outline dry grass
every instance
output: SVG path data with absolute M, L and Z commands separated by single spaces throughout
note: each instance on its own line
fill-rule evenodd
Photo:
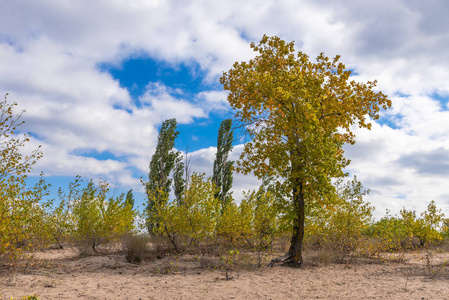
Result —
M 122 248 L 125 253 L 125 256 L 128 262 L 135 263 L 139 263 L 143 260 L 145 256 L 148 251 L 149 238 L 144 235 L 136 235 L 129 233 L 122 237 Z

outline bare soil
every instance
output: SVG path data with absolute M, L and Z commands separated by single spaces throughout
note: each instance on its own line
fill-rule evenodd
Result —
M 381 263 L 374 259 L 354 262 L 350 264 L 322 264 L 306 263 L 302 269 L 296 269 L 278 266 L 271 268 L 262 267 L 257 268 L 245 266 L 245 261 L 239 261 L 237 266 L 227 274 L 233 279 L 227 281 L 223 262 L 216 257 L 206 257 L 193 255 L 167 256 L 160 259 L 150 259 L 137 264 L 127 262 L 123 253 L 119 253 L 97 256 L 81 257 L 72 249 L 48 250 L 33 254 L 33 259 L 21 261 L 13 273 L 10 265 L 4 265 L 0 271 L 0 299 L 20 299 L 26 295 L 38 295 L 41 300 L 50 299 L 449 299 L 449 273 L 446 261 L 449 261 L 449 252 L 427 251 L 408 252 L 399 263 L 394 257 Z

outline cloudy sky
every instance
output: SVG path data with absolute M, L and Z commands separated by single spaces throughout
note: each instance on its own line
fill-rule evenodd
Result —
M 392 98 L 393 106 L 370 130 L 356 130 L 358 140 L 355 146 L 345 147 L 347 157 L 353 160 L 347 171 L 355 175 L 372 191 L 368 199 L 377 209 L 376 216 L 382 216 L 387 208 L 396 214 L 402 206 L 422 212 L 432 198 L 449 216 L 449 17 L 448 1 L 387 0 L 365 1 L 267 0 L 263 1 L 167 0 L 22 0 L 3 0 L 0 14 L 0 90 L 26 110 L 24 130 L 32 133 L 29 149 L 42 145 L 44 157 L 35 167 L 37 173 L 42 171 L 55 187 L 64 186 L 78 174 L 86 178 L 104 178 L 123 192 L 133 187 L 142 208 L 142 189 L 139 178 L 147 176 L 149 162 L 156 146 L 158 130 L 163 120 L 175 117 L 181 134 L 175 147 L 184 152 L 188 147 L 192 157 L 192 170 L 211 173 L 218 127 L 221 121 L 232 115 L 218 79 L 236 61 L 250 60 L 254 55 L 249 46 L 251 41 L 259 41 L 263 34 L 276 35 L 288 41 L 295 41 L 296 48 L 314 58 L 321 52 L 331 57 L 340 54 L 344 63 L 356 73 L 355 79 L 361 81 L 378 79 L 378 88 Z M 257 181 L 251 177 L 235 176 L 234 196 L 238 199 L 241 191 L 257 187 Z M 242 147 L 237 140 L 234 157 Z

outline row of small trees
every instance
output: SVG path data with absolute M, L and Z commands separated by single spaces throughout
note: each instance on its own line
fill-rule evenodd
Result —
M 280 218 L 274 206 L 274 199 L 269 192 L 261 190 L 245 194 L 240 204 L 236 204 L 231 197 L 225 206 L 217 196 L 217 189 L 211 178 L 205 178 L 204 174 L 193 173 L 190 179 L 190 185 L 184 192 L 182 205 L 168 201 L 168 196 L 162 192 L 157 194 L 159 197 L 162 193 L 165 201 L 157 202 L 159 205 L 154 206 L 151 215 L 151 219 L 158 223 L 154 228 L 152 233 L 165 236 L 178 252 L 187 246 L 202 246 L 219 242 L 231 247 L 247 246 L 251 247 L 271 244 L 272 240 L 280 229 Z M 155 199 L 156 194 L 149 192 L 150 201 Z
M 435 202 L 431 201 L 426 210 L 417 217 L 416 212 L 403 208 L 398 216 L 391 216 L 387 210 L 386 216 L 375 222 L 372 215 L 374 207 L 362 199 L 370 190 L 363 190 L 361 182 L 355 177 L 350 181 L 345 183 L 338 181 L 336 185 L 337 189 L 337 197 L 327 202 L 325 207 L 312 207 L 307 212 L 306 222 L 307 232 L 305 239 L 306 243 L 313 248 L 325 248 L 333 250 L 337 254 L 370 255 L 374 254 L 378 256 L 383 252 L 402 250 L 407 250 L 439 243 L 449 237 L 449 218 L 446 218 L 442 210 L 437 208 Z
M 190 179 L 190 185 L 184 192 L 182 206 L 174 201 L 168 201 L 168 194 L 159 193 L 165 200 L 153 207 L 151 219 L 158 224 L 151 233 L 165 237 L 177 252 L 188 246 L 200 247 L 213 243 L 219 243 L 234 248 L 243 247 L 259 251 L 269 249 L 275 239 L 288 235 L 292 231 L 291 213 L 285 199 L 276 192 L 276 187 L 270 177 L 265 177 L 259 189 L 244 194 L 242 201 L 238 204 L 231 198 L 225 207 L 215 195 L 217 190 L 211 178 L 205 178 L 204 174 L 193 173 Z M 437 243 L 449 237 L 449 220 L 436 206 L 434 201 L 430 202 L 427 209 L 418 217 L 415 212 L 403 208 L 399 216 L 387 215 L 379 221 L 372 221 L 374 208 L 362 198 L 370 191 L 364 190 L 361 182 L 355 177 L 349 181 L 340 180 L 336 182 L 336 192 L 331 199 L 310 203 L 306 208 L 306 228 L 305 243 L 309 249 L 316 250 L 321 249 L 329 251 L 341 260 L 347 255 L 379 255 L 383 252 L 411 249 Z M 155 194 L 149 192 L 150 201 L 155 199 Z

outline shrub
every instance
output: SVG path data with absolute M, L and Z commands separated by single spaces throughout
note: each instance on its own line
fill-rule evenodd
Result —
M 74 191 L 79 192 L 72 187 L 72 185 L 77 185 L 79 179 L 78 176 L 75 182 L 71 183 L 69 189 L 70 193 L 68 195 L 63 192 L 61 187 L 58 192 L 59 200 L 59 204 L 55 207 L 53 207 L 54 199 L 50 201 L 49 207 L 45 214 L 44 219 L 44 226 L 42 227 L 47 233 L 52 241 L 61 249 L 63 248 L 63 244 L 68 241 L 74 229 L 74 222 L 73 215 L 71 211 L 71 206 L 70 204 L 75 197 L 73 196 Z
M 276 200 L 271 191 L 265 191 L 261 189 L 258 191 L 246 192 L 239 206 L 232 201 L 225 206 L 219 219 L 217 226 L 217 235 L 225 240 L 225 242 L 234 248 L 237 247 L 247 246 L 254 250 L 261 251 L 270 248 L 274 238 L 280 231 L 280 216 L 279 211 L 276 206 Z
M 413 236 L 405 224 L 404 220 L 396 216 L 391 216 L 388 209 L 386 215 L 378 221 L 372 224 L 366 229 L 364 233 L 366 237 L 364 251 L 364 253 L 369 255 L 373 254 L 380 258 L 380 253 L 388 251 L 407 250 L 413 248 Z
M 436 208 L 435 202 L 431 200 L 426 211 L 421 213 L 421 217 L 417 217 L 415 211 L 408 210 L 404 208 L 400 211 L 400 216 L 390 216 L 388 209 L 386 216 L 377 222 L 373 223 L 370 227 L 365 230 L 365 234 L 369 239 L 367 242 L 367 251 L 378 254 L 384 251 L 408 250 L 417 247 L 441 241 L 444 237 L 446 231 L 444 215 L 441 210 Z
M 153 233 L 162 235 L 168 239 L 175 249 L 175 251 L 180 252 L 182 244 L 180 243 L 184 237 L 188 239 L 190 244 L 199 244 L 207 239 L 214 237 L 216 224 L 218 220 L 220 204 L 214 195 L 216 191 L 211 179 L 205 179 L 203 174 L 193 173 L 190 179 L 189 187 L 184 191 L 183 202 L 179 203 L 175 201 L 168 201 L 168 196 L 161 190 L 154 196 L 151 191 L 147 194 L 152 202 L 155 203 L 149 214 L 152 223 L 157 224 L 157 226 L 153 226 Z M 155 201 L 154 197 L 162 195 L 166 199 L 162 201 Z
M 80 251 L 84 252 L 90 249 L 96 252 L 98 245 L 112 241 L 116 241 L 120 239 L 122 235 L 133 229 L 133 220 L 136 212 L 130 206 L 124 203 L 124 194 L 116 198 L 106 196 L 110 188 L 105 181 L 101 181 L 97 188 L 91 180 L 84 189 L 78 190 L 79 184 L 72 184 L 70 194 L 72 198 L 70 205 L 71 213 L 73 220 L 73 229 L 71 238 Z M 76 183 L 80 180 L 77 176 Z
M 122 247 L 125 252 L 125 256 L 128 262 L 135 263 L 140 263 L 143 259 L 145 254 L 148 250 L 149 237 L 144 235 L 137 235 L 130 233 L 126 233 L 122 238 Z
M 21 136 L 17 134 L 18 129 L 24 122 L 20 121 L 23 112 L 16 114 L 14 110 L 17 103 L 8 103 L 6 96 L 4 100 L 0 102 L 0 257 L 7 257 L 14 260 L 20 257 L 23 252 L 27 250 L 31 250 L 45 238 L 40 229 L 42 224 L 41 219 L 43 212 L 43 207 L 39 202 L 47 193 L 48 187 L 42 179 L 34 188 L 30 188 L 26 187 L 25 180 L 33 165 L 42 155 L 38 148 L 29 155 L 23 155 L 20 149 L 26 145 L 30 138 L 28 134 Z
M 243 200 L 239 207 L 232 199 L 231 199 L 223 209 L 216 228 L 217 236 L 224 240 L 223 242 L 233 247 L 241 246 L 247 243 L 251 245 L 251 240 L 250 242 L 252 227 L 252 210 L 250 202 Z
M 339 180 L 336 184 L 336 193 L 331 195 L 329 199 L 322 204 L 318 203 L 308 208 L 308 213 L 306 219 L 308 231 L 306 233 L 306 245 L 315 250 L 326 249 L 326 251 L 335 251 L 335 257 L 343 258 L 348 253 L 354 253 L 359 250 L 362 245 L 363 239 L 363 231 L 368 227 L 372 217 L 372 212 L 374 208 L 368 203 L 363 200 L 363 196 L 370 192 L 364 190 L 362 185 L 355 176 L 352 180 L 345 183 Z
M 441 211 L 441 209 L 437 209 L 435 202 L 432 200 L 429 204 L 426 211 L 422 212 L 420 218 L 417 218 L 415 211 L 411 211 L 404 208 L 401 211 L 401 215 L 405 225 L 409 233 L 419 238 L 421 246 L 423 246 L 429 243 L 434 243 L 442 240 L 444 236 L 444 215 Z

